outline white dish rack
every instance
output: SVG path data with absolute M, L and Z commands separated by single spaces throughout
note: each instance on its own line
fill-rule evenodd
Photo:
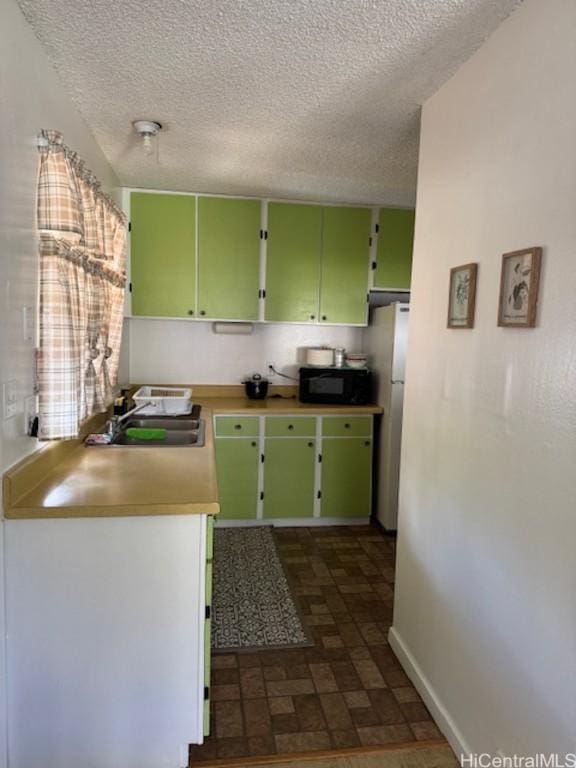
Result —
M 136 406 L 145 405 L 138 412 L 143 415 L 186 415 L 191 413 L 192 407 L 192 388 L 186 388 L 143 386 L 137 391 L 133 397 Z

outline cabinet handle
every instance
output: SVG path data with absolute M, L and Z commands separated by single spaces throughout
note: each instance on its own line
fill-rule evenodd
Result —
M 252 441 L 251 444 L 252 447 L 256 447 L 257 446 L 257 442 L 256 441 Z
M 324 321 L 326 321 L 328 319 L 326 315 L 322 315 L 322 318 L 320 318 Z
M 206 314 L 207 313 L 203 310 L 201 310 L 200 313 L 201 316 L 205 316 Z
M 351 425 L 349 423 L 345 423 L 345 425 L 344 425 L 346 429 L 350 429 Z
M 371 442 L 370 444 L 370 441 L 365 441 L 365 446 L 370 446 Z
M 314 320 L 315 319 L 315 315 L 313 314 L 311 314 L 310 317 L 311 320 Z
M 309 442 L 308 443 L 308 447 L 313 447 L 314 445 L 315 444 L 311 441 Z
M 194 314 L 194 310 L 189 309 L 187 314 L 190 316 L 193 316 Z
M 238 424 L 237 423 L 234 427 L 234 429 L 239 430 L 243 429 L 242 428 L 242 425 Z
M 288 430 L 292 430 L 294 429 L 294 425 L 293 424 L 289 424 L 288 426 Z

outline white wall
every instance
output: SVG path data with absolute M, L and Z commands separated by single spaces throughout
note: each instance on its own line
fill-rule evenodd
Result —
M 130 319 L 129 324 L 129 336 L 130 378 L 133 383 L 198 384 L 239 384 L 245 376 L 257 372 L 267 375 L 266 364 L 271 361 L 282 373 L 297 376 L 299 348 L 322 345 L 345 347 L 349 351 L 357 351 L 361 345 L 361 329 L 346 327 L 311 327 L 303 325 L 283 325 L 269 324 L 255 325 L 252 335 L 220 335 L 213 332 L 211 323 L 170 320 Z M 291 384 L 288 380 L 276 376 L 270 379 L 274 384 Z
M 118 184 L 117 180 L 85 124 L 70 102 L 37 40 L 13 0 L 4 0 L 0 5 L 0 165 L 2 169 L 0 176 L 0 381 L 17 380 L 21 412 L 7 421 L 0 412 L 0 472 L 36 448 L 36 440 L 25 437 L 23 409 L 24 398 L 32 393 L 34 342 L 24 342 L 21 317 L 23 305 L 35 307 L 37 296 L 37 245 L 35 235 L 35 203 L 38 155 L 35 138 L 41 128 L 56 128 L 64 133 L 65 141 L 79 152 L 108 189 Z M 5 756 L 3 696 L 0 696 L 0 766 L 5 765 Z M 4 656 L 3 641 L 4 635 L 3 612 L 0 607 L 0 661 Z M 0 669 L 0 679 L 4 688 L 3 665 Z M 0 580 L 4 569 L 0 562 Z M 0 603 L 3 587 L 0 581 Z
M 2 379 L 17 378 L 21 398 L 32 392 L 33 343 L 23 343 L 21 313 L 23 305 L 35 306 L 37 282 L 37 247 L 35 231 L 35 204 L 38 158 L 35 138 L 41 128 L 55 128 L 63 132 L 65 141 L 82 156 L 108 190 L 117 185 L 117 180 L 84 122 L 65 93 L 41 46 L 13 0 L 5 0 L 0 7 L 0 153 L 2 168 L 0 187 L 0 294 L 0 367 Z M 24 436 L 23 419 L 22 415 L 1 423 L 1 467 L 9 466 L 34 447 L 34 442 Z
M 576 31 L 575 0 L 526 0 L 456 75 L 423 108 L 401 481 L 400 526 L 393 642 L 448 719 L 450 738 L 476 751 L 526 754 L 573 751 L 576 743 L 576 481 Z M 532 330 L 496 328 L 501 253 L 534 245 L 544 246 L 538 327 Z M 449 267 L 472 261 L 480 262 L 475 330 L 445 330 Z

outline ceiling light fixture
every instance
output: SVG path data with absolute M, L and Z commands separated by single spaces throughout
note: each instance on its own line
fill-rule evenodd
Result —
M 142 139 L 145 155 L 150 156 L 153 151 L 152 140 L 162 129 L 162 124 L 156 121 L 148 120 L 137 120 L 133 122 L 133 127 L 135 131 Z

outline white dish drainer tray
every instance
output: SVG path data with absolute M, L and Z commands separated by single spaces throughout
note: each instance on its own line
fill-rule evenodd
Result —
M 147 404 L 138 413 L 142 415 L 185 415 L 190 413 L 192 409 L 192 388 L 162 387 L 147 385 L 140 388 L 133 397 L 136 406 Z

